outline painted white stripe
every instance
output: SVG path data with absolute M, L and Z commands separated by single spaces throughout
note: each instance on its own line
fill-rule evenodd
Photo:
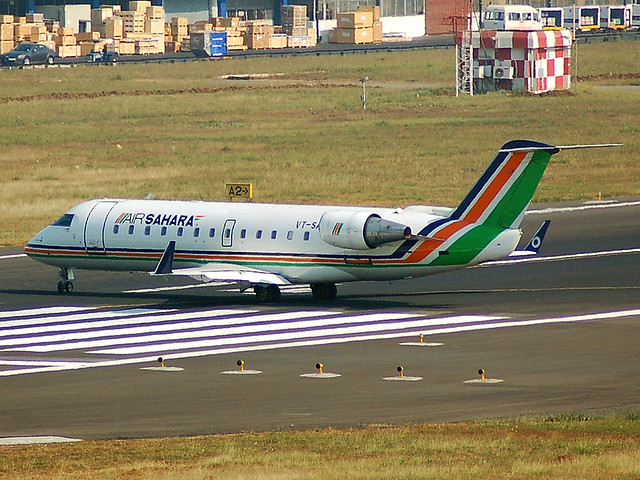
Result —
M 632 248 L 628 249 L 582 253 L 551 256 L 531 256 L 523 258 L 513 258 L 509 260 L 491 261 L 479 264 L 480 267 L 506 265 L 522 263 L 541 262 L 547 262 L 571 260 L 579 259 L 632 254 L 636 254 L 640 253 L 640 248 Z
M 0 337 L 7 335 L 6 330 L 10 334 L 14 334 L 28 333 L 23 330 L 18 330 L 23 327 L 31 327 L 38 328 L 40 332 L 47 331 L 48 327 L 42 326 L 54 323 L 65 323 L 69 322 L 71 324 L 64 326 L 53 326 L 52 329 L 65 329 L 67 330 L 75 328 L 71 322 L 88 319 L 89 320 L 105 318 L 127 318 L 120 322 L 131 322 L 130 317 L 140 315 L 146 312 L 169 312 L 174 310 L 148 309 L 133 309 L 117 311 L 107 311 L 91 308 L 89 313 L 74 314 L 51 317 L 43 317 L 18 320 L 7 320 L 0 323 Z M 37 323 L 37 327 L 34 327 L 34 323 Z
M 627 201 L 629 202 L 601 203 L 596 204 L 590 203 L 572 207 L 552 207 L 540 209 L 528 210 L 526 213 L 530 215 L 546 215 L 554 213 L 573 212 L 597 209 L 618 208 L 640 206 L 640 201 Z
M 29 326 L 8 329 L 4 328 L 0 328 L 0 345 L 4 345 L 16 341 L 10 337 L 34 333 L 57 332 L 63 332 L 73 337 L 80 336 L 91 336 L 93 332 L 82 332 L 78 334 L 69 333 L 76 331 L 86 329 L 95 329 L 122 325 L 129 326 L 133 323 L 138 324 L 155 324 L 159 322 L 179 320 L 183 319 L 188 320 L 206 317 L 214 317 L 226 315 L 239 315 L 251 313 L 255 311 L 247 310 L 222 309 L 218 310 L 161 315 L 146 315 L 134 318 L 128 318 L 135 313 L 129 312 L 127 316 L 122 314 L 126 312 L 101 312 L 100 317 L 96 316 L 90 318 L 110 318 L 109 313 L 116 318 L 103 321 L 95 321 L 79 323 L 53 325 L 45 326 L 39 325 L 33 326 L 33 320 Z M 38 337 L 30 337 L 33 339 L 40 339 L 40 341 L 45 341 L 54 337 L 53 335 Z M 155 330 L 162 328 L 166 328 L 164 326 L 146 327 Z M 162 312 L 162 310 L 154 310 L 150 313 L 157 312 Z M 117 332 L 120 330 L 109 330 L 108 332 Z
M 289 341 L 304 338 L 310 339 L 330 335 L 338 335 L 357 334 L 363 332 L 378 332 L 398 329 L 425 328 L 429 322 L 434 320 L 424 319 L 409 321 L 405 319 L 417 316 L 408 314 L 371 314 L 349 317 L 343 317 L 336 319 L 339 324 L 351 322 L 366 321 L 374 322 L 396 318 L 398 322 L 381 324 L 375 323 L 365 326 L 346 326 L 334 328 L 323 328 L 316 330 L 295 331 L 270 334 L 249 335 L 238 338 L 221 338 L 173 343 L 135 346 L 93 351 L 88 353 L 124 355 L 135 355 L 153 352 L 162 352 L 179 350 L 204 348 L 218 346 L 226 346 L 260 342 Z M 474 320 L 488 320 L 495 317 L 451 317 L 449 320 L 455 323 Z M 324 326 L 323 322 L 298 322 L 290 327 L 302 328 L 317 326 Z M 238 333 L 248 333 L 246 328 L 244 331 Z M 274 329 L 261 330 L 266 332 Z
M 167 359 L 193 358 L 206 356 L 245 352 L 250 351 L 260 351 L 299 347 L 306 347 L 315 345 L 338 344 L 360 341 L 405 338 L 423 333 L 431 335 L 442 333 L 452 333 L 456 331 L 466 331 L 547 324 L 612 319 L 640 316 L 640 309 L 623 311 L 588 314 L 565 317 L 507 322 L 507 321 L 497 324 L 462 326 L 424 332 L 423 327 L 396 333 L 378 333 L 356 337 L 298 340 L 274 344 L 254 346 L 235 346 L 224 348 L 165 355 Z M 158 356 L 139 357 L 102 361 L 68 366 L 40 367 L 4 371 L 0 371 L 0 377 L 70 370 L 74 369 L 119 366 L 146 363 L 155 363 Z
M 78 442 L 83 441 L 80 439 L 57 436 L 26 436 L 22 437 L 0 437 L 0 445 L 8 446 L 9 445 L 21 445 L 38 444 L 55 443 Z
M 26 257 L 27 255 L 23 253 L 21 254 L 12 254 L 2 255 L 0 256 L 0 260 L 11 259 L 15 258 Z
M 81 364 L 88 363 L 86 362 L 76 362 L 54 361 L 49 361 L 27 360 L 14 360 L 0 359 L 0 365 L 13 366 L 57 366 L 61 365 L 74 366 Z
M 64 333 L 30 338 L 19 343 L 34 344 L 48 342 L 67 342 L 48 345 L 35 345 L 3 349 L 7 351 L 46 352 L 93 348 L 114 345 L 119 345 L 146 342 L 146 343 L 186 338 L 200 338 L 209 336 L 226 335 L 263 330 L 272 330 L 284 328 L 292 324 L 279 324 L 255 326 L 255 322 L 264 322 L 325 316 L 330 312 L 289 312 L 285 313 L 270 314 L 249 318 L 250 324 L 242 327 L 231 327 L 206 331 L 163 333 L 158 333 L 154 335 L 145 335 L 149 333 L 160 332 L 164 329 L 171 330 L 185 330 L 190 329 L 232 325 L 234 321 L 243 323 L 248 320 L 242 318 L 230 319 L 216 319 L 201 321 L 191 321 L 167 325 L 135 326 L 127 328 L 90 332 Z M 204 316 L 226 315 L 226 311 L 210 311 L 208 312 L 197 312 Z M 15 339 L 0 340 L 1 347 L 17 343 Z M 98 341 L 98 338 L 114 336 L 117 337 Z M 139 335 L 129 338 L 121 338 L 129 335 Z M 296 321 L 295 326 L 304 323 Z M 319 321 L 320 326 L 324 323 Z
M 87 310 L 93 310 L 93 307 L 42 307 L 44 308 L 39 308 L 23 310 L 5 311 L 0 311 L 0 319 L 5 318 L 10 318 L 30 316 L 47 315 Z M 0 325 L 5 326 L 4 322 Z

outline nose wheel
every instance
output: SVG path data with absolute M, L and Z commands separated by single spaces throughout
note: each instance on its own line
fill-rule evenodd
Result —
M 60 281 L 58 282 L 57 289 L 60 294 L 71 294 L 74 288 L 72 280 L 74 280 L 74 275 L 72 269 L 68 268 L 61 268 L 59 273 Z

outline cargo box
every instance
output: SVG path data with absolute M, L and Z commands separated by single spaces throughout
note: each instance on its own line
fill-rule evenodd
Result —
M 91 18 L 92 24 L 100 24 L 106 22 L 106 20 L 114 15 L 113 7 L 101 7 L 99 8 L 91 10 Z
M 158 19 L 162 19 L 164 22 L 164 8 L 161 6 L 151 6 L 146 9 L 146 16 L 147 18 Z
M 181 26 L 185 26 L 185 28 L 188 24 L 188 19 L 185 17 L 172 17 L 171 21 L 171 25 Z
M 373 26 L 373 12 L 363 11 L 359 12 L 352 12 L 342 13 L 337 16 L 337 27 L 345 29 L 350 28 L 364 28 Z
M 3 40 L 1 41 L 0 42 L 0 54 L 6 53 L 11 50 L 12 50 L 15 44 L 14 44 L 13 40 Z
M 96 41 L 100 40 L 100 36 L 99 32 L 91 31 L 93 32 L 85 32 L 79 33 L 75 35 L 76 39 L 76 41 L 81 42 L 92 41 Z
M 269 39 L 269 48 L 274 49 L 279 49 L 286 48 L 287 46 L 287 35 L 283 34 L 272 34 Z
M 44 14 L 40 13 L 31 13 L 26 15 L 26 23 L 44 23 Z
M 382 21 L 374 21 L 373 28 L 373 42 L 376 43 L 382 43 L 383 39 Z
M 316 45 L 316 38 L 309 36 L 287 36 L 287 48 L 305 48 L 312 47 Z
M 146 18 L 144 25 L 144 32 L 154 35 L 164 35 L 164 19 L 154 18 Z
M 118 46 L 120 55 L 132 55 L 136 53 L 136 48 L 135 41 L 120 41 Z
M 244 36 L 244 42 L 248 49 L 265 49 L 269 48 L 269 39 L 271 35 L 270 33 L 266 34 L 265 33 L 255 34 L 250 34 L 248 31 Z
M 14 16 L 12 15 L 0 15 L 0 24 L 13 24 L 14 22 Z
M 373 43 L 373 28 L 371 27 L 369 28 L 364 28 L 350 29 L 338 28 L 336 34 L 336 43 L 347 44 L 358 44 Z
M 152 6 L 151 1 L 145 0 L 132 0 L 130 1 L 129 2 L 129 10 L 132 11 L 142 14 L 146 15 L 146 12 L 148 8 Z
M 371 12 L 373 16 L 373 22 L 375 22 L 380 21 L 381 13 L 381 11 L 380 6 L 360 6 L 357 11 L 358 12 Z
M 9 41 L 13 42 L 14 38 L 14 28 L 13 24 L 0 24 L 0 41 L 4 42 Z
M 107 20 L 105 26 L 105 38 L 118 39 L 122 38 L 124 32 L 123 25 L 123 19 L 120 17 L 112 17 Z
M 55 50 L 58 57 L 62 58 L 77 57 L 78 55 L 78 50 L 79 46 L 75 45 L 58 45 Z
M 54 35 L 53 39 L 56 45 L 59 46 L 75 46 L 77 42 L 76 37 L 75 35 Z

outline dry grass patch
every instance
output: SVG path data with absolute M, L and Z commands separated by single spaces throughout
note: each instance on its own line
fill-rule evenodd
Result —
M 329 429 L 303 432 L 278 432 L 163 439 L 96 441 L 62 445 L 41 445 L 1 448 L 0 479 L 66 478 L 215 479 L 274 479 L 287 478 L 316 479 L 385 479 L 462 478 L 487 479 L 524 478 L 565 479 L 637 478 L 640 468 L 638 463 L 640 424 L 635 416 L 589 419 L 559 417 L 543 420 L 523 420 L 503 422 L 474 422 L 470 423 L 338 430 Z
M 121 65 L 117 67 L 2 71 L 0 95 L 46 95 L 27 102 L 11 101 L 0 108 L 0 170 L 0 199 L 3 205 L 0 223 L 10 226 L 0 232 L 0 245 L 22 244 L 44 225 L 81 200 L 100 197 L 145 197 L 150 191 L 158 198 L 222 200 L 226 181 L 254 182 L 257 201 L 274 202 L 402 206 L 415 203 L 457 205 L 503 143 L 516 138 L 529 138 L 557 144 L 623 142 L 626 147 L 615 150 L 564 152 L 555 157 L 535 197 L 536 202 L 563 200 L 640 194 L 640 174 L 637 114 L 640 91 L 579 86 L 574 95 L 535 97 L 501 93 L 455 98 L 451 88 L 369 88 L 367 111 L 361 110 L 359 85 L 344 86 L 339 82 L 359 77 L 365 70 L 372 79 L 409 82 L 447 81 L 441 73 L 449 70 L 452 51 L 437 50 L 348 56 L 275 58 L 157 65 Z M 320 84 L 273 82 L 221 82 L 219 74 L 251 71 L 278 73 L 292 79 L 302 76 L 324 82 Z M 582 58 L 588 58 L 589 46 L 584 46 Z

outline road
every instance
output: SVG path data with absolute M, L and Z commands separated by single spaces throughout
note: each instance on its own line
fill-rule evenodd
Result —
M 280 305 L 258 306 L 253 296 L 223 289 L 185 288 L 142 274 L 77 272 L 74 296 L 61 296 L 56 293 L 57 271 L 22 256 L 19 248 L 0 249 L 0 421 L 2 436 L 59 435 L 83 439 L 206 434 L 210 433 L 452 421 L 572 412 L 606 414 L 640 407 L 640 271 L 640 200 L 632 199 L 609 203 L 538 206 L 524 220 L 525 240 L 546 217 L 553 220 L 540 256 L 533 262 L 480 267 L 419 279 L 385 283 L 340 284 L 336 303 L 315 303 L 303 288 L 285 292 Z M 341 377 L 314 379 L 299 377 L 314 372 L 317 361 L 324 364 L 324 372 L 339 373 Z M 238 358 L 244 360 L 246 369 L 261 370 L 258 375 L 223 375 L 221 371 L 235 371 Z M 407 375 L 423 377 L 417 382 L 383 381 L 383 377 L 396 376 L 400 364 Z M 479 367 L 485 369 L 487 378 L 504 380 L 497 384 L 465 384 L 465 380 L 476 379 Z M 442 346 L 402 346 L 398 343 L 416 339 L 424 332 L 426 342 Z M 149 371 L 161 354 L 168 368 Z

